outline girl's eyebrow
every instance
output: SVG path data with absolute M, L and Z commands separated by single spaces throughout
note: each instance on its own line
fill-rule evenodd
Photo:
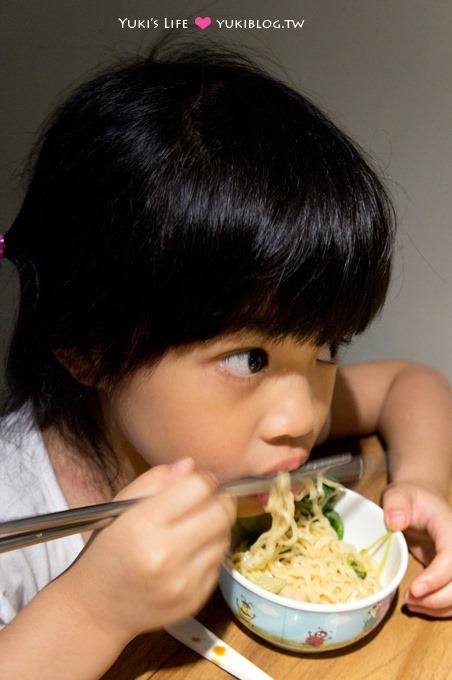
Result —
M 256 346 L 265 343 L 271 342 L 271 338 L 263 334 L 260 334 L 254 331 L 239 331 L 228 334 L 226 333 L 212 339 L 204 341 L 207 344 L 223 343 L 228 344 L 235 344 Z

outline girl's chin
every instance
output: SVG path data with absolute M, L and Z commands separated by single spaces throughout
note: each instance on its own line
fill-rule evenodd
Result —
M 237 517 L 248 517 L 263 514 L 265 511 L 265 507 L 268 501 L 268 493 L 258 494 L 260 495 L 242 497 L 238 498 Z

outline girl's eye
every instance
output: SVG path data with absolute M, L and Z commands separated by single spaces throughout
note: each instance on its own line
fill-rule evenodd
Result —
M 239 352 L 229 355 L 221 360 L 221 366 L 226 369 L 229 373 L 239 377 L 248 377 L 261 371 L 268 365 L 268 356 L 265 350 L 257 348 Z
M 318 357 L 318 361 L 324 363 L 335 364 L 338 353 L 338 343 L 333 343 L 331 344 L 327 344 L 321 347 L 319 351 Z

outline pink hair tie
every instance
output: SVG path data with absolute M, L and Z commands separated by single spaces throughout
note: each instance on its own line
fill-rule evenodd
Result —
M 5 239 L 4 234 L 1 234 L 0 232 L 0 260 L 4 258 L 5 258 Z

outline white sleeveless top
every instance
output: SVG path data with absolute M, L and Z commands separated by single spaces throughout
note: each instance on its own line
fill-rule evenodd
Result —
M 57 480 L 41 435 L 34 424 L 27 407 L 17 413 L 0 420 L 0 522 L 11 519 L 67 509 L 67 504 Z M 83 548 L 84 544 L 81 535 L 75 535 L 5 553 L 0 553 L 0 628 L 11 621 L 14 617 L 36 594 L 42 588 L 68 568 Z

